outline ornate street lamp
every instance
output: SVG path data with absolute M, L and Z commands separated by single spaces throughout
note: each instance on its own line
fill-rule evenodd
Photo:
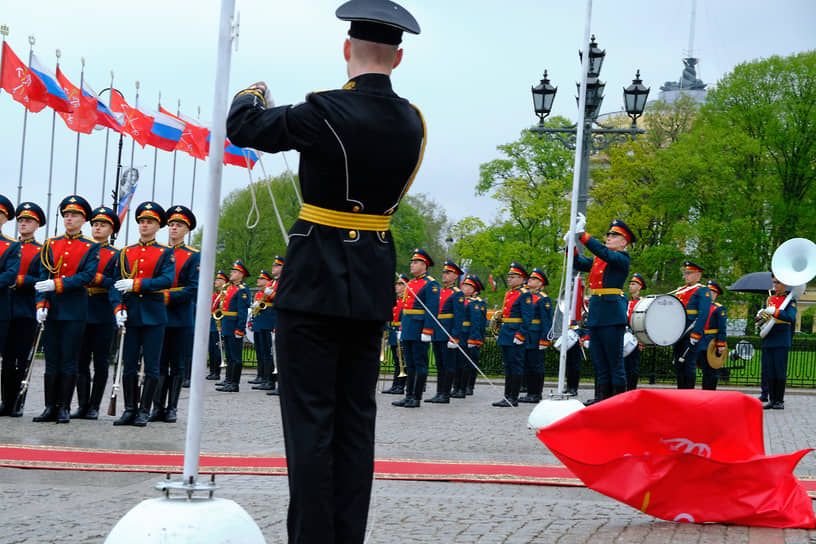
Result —
M 606 53 L 605 50 L 601 50 L 598 46 L 595 40 L 595 36 L 594 33 L 591 37 L 589 57 L 588 76 L 593 77 L 599 77 Z M 582 52 L 579 50 L 579 58 L 582 62 Z
M 545 70 L 543 77 L 538 85 L 534 86 L 531 90 L 533 96 L 534 110 L 541 122 L 550 114 L 552 105 L 558 88 L 552 86 L 547 76 L 547 71 Z
M 627 114 L 632 120 L 632 126 L 636 128 L 636 120 L 643 114 L 650 89 L 644 86 L 640 78 L 640 73 L 638 68 L 635 78 L 630 86 L 623 89 L 624 97 L 624 103 Z

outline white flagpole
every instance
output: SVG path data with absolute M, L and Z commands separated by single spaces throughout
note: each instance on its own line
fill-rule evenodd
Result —
M 22 185 L 23 175 L 24 157 L 25 143 L 27 120 L 28 107 L 24 103 L 24 120 L 22 134 L 21 156 L 20 161 L 18 187 L 16 206 L 20 205 L 21 199 Z M 30 51 L 28 65 L 30 71 L 31 62 L 33 54 L 33 46 L 36 40 L 35 40 L 34 36 L 29 36 L 28 40 L 30 44 Z
M 73 190 L 73 194 L 77 194 L 78 174 L 78 165 L 79 155 L 80 137 L 81 133 L 77 131 L 76 151 L 75 158 L 75 170 Z M 79 98 L 80 102 L 80 107 L 81 109 L 82 91 L 84 80 L 84 71 L 85 61 L 84 57 L 81 57 L 81 61 L 82 67 L 81 72 L 80 87 L 80 94 Z
M 576 128 L 577 132 L 575 152 L 574 169 L 567 254 L 567 266 L 565 274 L 566 281 L 573 282 L 573 266 L 575 247 L 575 221 L 578 209 L 578 199 L 581 174 L 583 147 L 585 143 L 585 115 L 587 76 L 590 54 L 590 35 L 592 4 L 592 0 L 587 0 L 584 38 L 583 43 L 585 48 L 582 56 L 581 81 L 579 90 L 578 117 Z M 573 291 L 572 284 L 565 284 L 565 308 L 562 319 L 562 330 L 557 391 L 559 395 L 564 388 L 565 378 L 569 326 L 573 313 Z
M 158 148 L 154 146 L 154 156 L 153 173 L 152 186 L 151 197 L 151 201 L 155 201 L 156 172 L 157 170 L 157 154 Z M 158 110 L 162 109 L 161 108 L 160 99 L 161 101 L 161 93 L 159 90 L 158 98 L 159 96 L 158 105 Z
M 210 154 L 208 161 L 209 181 L 207 194 L 207 203 L 201 224 L 203 228 L 200 267 L 200 277 L 205 280 L 200 283 L 197 295 L 192 371 L 184 460 L 183 483 L 195 484 L 198 477 L 200 459 L 201 421 L 203 413 L 206 362 L 208 350 L 210 314 L 213 289 L 211 279 L 214 275 L 224 149 L 223 143 L 226 136 L 226 122 L 231 53 L 230 49 L 233 39 L 237 39 L 237 28 L 234 24 L 235 0 L 222 0 L 219 27 L 211 141 Z
M 102 194 L 101 195 L 100 206 L 104 206 L 106 183 L 106 171 L 108 156 L 109 138 L 110 128 L 106 128 L 106 132 L 105 149 L 103 163 Z M 110 70 L 111 78 L 109 97 L 109 109 L 111 105 L 113 89 L 114 77 L 113 70 Z M 115 180 L 115 189 L 117 184 L 118 180 Z M 118 209 L 114 211 L 118 213 Z
M 125 236 L 125 246 L 127 246 L 129 241 L 129 237 L 130 223 L 131 223 L 128 219 L 128 213 L 126 213 L 125 216 L 126 227 Z M 135 103 L 134 107 L 138 110 L 139 96 L 139 89 L 140 85 L 138 79 L 135 83 L 136 91 Z M 135 143 L 135 139 L 132 139 L 130 166 L 131 170 L 133 168 L 134 160 Z M 132 202 L 132 196 L 131 199 L 128 203 L 128 211 Z
M 52 109 L 52 125 L 50 151 L 49 172 L 48 182 L 47 203 L 47 208 L 46 217 L 50 219 L 51 215 L 52 188 L 53 170 L 54 141 L 55 139 L 55 125 L 56 111 Z M 56 49 L 57 69 L 59 68 L 59 60 L 61 56 L 61 49 Z
M 171 183 L 171 190 L 170 205 L 173 205 L 175 201 L 174 199 L 175 185 L 176 161 L 177 161 L 177 151 L 178 150 L 174 149 L 173 154 L 173 161 Z M 178 117 L 180 114 L 180 108 L 181 100 L 178 98 L 177 115 Z

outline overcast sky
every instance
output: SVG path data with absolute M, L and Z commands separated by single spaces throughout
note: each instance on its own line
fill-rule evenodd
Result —
M 578 51 L 583 37 L 585 1 L 512 0 L 501 2 L 482 0 L 402 0 L 423 27 L 421 35 L 404 37 L 404 62 L 393 74 L 394 89 L 422 109 L 429 130 L 425 159 L 411 191 L 427 193 L 443 207 L 452 221 L 473 214 L 492 221 L 497 212 L 494 200 L 473 196 L 480 164 L 498 157 L 496 146 L 517 139 L 522 129 L 535 123 L 530 90 L 547 68 L 553 85 L 559 86 L 553 113 L 575 119 L 575 83 L 579 78 Z M 36 37 L 34 51 L 44 64 L 55 67 L 55 49 L 62 49 L 61 70 L 78 86 L 82 57 L 86 59 L 85 78 L 97 92 L 110 85 L 110 69 L 115 73 L 114 84 L 134 106 L 136 79 L 141 83 L 139 104 L 156 110 L 160 92 L 164 108 L 175 112 L 180 99 L 183 114 L 211 122 L 219 1 L 190 0 L 123 2 L 50 2 L 6 2 L 0 13 L 0 23 L 10 26 L 9 45 L 25 61 L 28 56 L 28 35 Z M 237 52 L 233 51 L 229 96 L 256 80 L 266 80 L 278 105 L 301 101 L 307 92 L 339 87 L 347 80 L 341 50 L 348 26 L 334 17 L 337 0 L 237 0 L 241 26 Z M 603 112 L 622 109 L 622 87 L 629 85 L 637 68 L 655 99 L 663 82 L 679 79 L 689 44 L 692 0 L 594 0 L 591 29 L 607 55 L 600 78 L 607 83 Z M 698 0 L 693 54 L 701 59 L 697 76 L 712 85 L 737 64 L 757 58 L 815 49 L 816 1 L 807 0 Z M 28 116 L 21 197 L 46 207 L 52 115 L 49 108 Z M 0 190 L 15 203 L 19 178 L 24 109 L 4 91 L 0 96 Z M 80 138 L 78 191 L 96 206 L 102 197 L 105 130 Z M 76 137 L 57 117 L 53 173 L 53 200 L 49 231 L 52 235 L 56 202 L 73 191 Z M 143 167 L 134 202 L 151 199 L 155 150 L 136 146 L 134 165 Z M 157 151 L 155 200 L 170 205 L 173 153 Z M 193 158 L 177 153 L 174 203 L 190 204 Z M 246 169 L 225 166 L 221 197 L 248 183 Z M 194 210 L 199 216 L 205 202 L 207 168 L 198 162 Z M 111 135 L 105 193 L 109 193 L 115 169 L 117 136 Z M 285 169 L 280 155 L 265 155 L 263 161 L 267 173 L 275 176 Z M 131 139 L 125 138 L 123 164 L 130 165 Z M 297 170 L 297 153 L 287 152 L 288 165 Z M 134 241 L 138 232 L 131 226 L 130 241 Z M 257 165 L 252 176 L 262 175 Z M 12 235 L 10 223 L 3 232 Z

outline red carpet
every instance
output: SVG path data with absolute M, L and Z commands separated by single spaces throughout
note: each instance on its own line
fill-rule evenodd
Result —
M 578 486 L 584 486 L 564 465 L 541 465 L 495 462 L 377 458 L 375 462 L 375 478 L 390 480 L 416 480 Z M 0 467 L 40 469 L 169 473 L 182 473 L 184 453 L 134 450 L 109 450 L 33 445 L 0 444 Z M 235 454 L 228 453 L 202 453 L 200 457 L 200 473 L 208 473 L 258 475 L 286 475 L 285 457 L 280 455 Z M 816 478 L 809 476 L 800 479 L 811 497 L 816 499 Z

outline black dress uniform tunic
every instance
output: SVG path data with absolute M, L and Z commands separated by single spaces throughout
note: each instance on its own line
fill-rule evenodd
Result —
M 260 92 L 246 91 L 234 98 L 227 121 L 227 134 L 234 144 L 270 152 L 297 149 L 300 153 L 299 180 L 304 203 L 297 221 L 289 231 L 290 240 L 276 298 L 278 317 L 276 339 L 281 404 L 290 487 L 289 542 L 363 542 L 373 469 L 373 439 L 376 410 L 375 393 L 382 325 L 392 317 L 396 256 L 388 222 L 412 182 L 422 159 L 425 141 L 424 124 L 420 111 L 393 92 L 389 75 L 369 73 L 352 78 L 342 89 L 309 94 L 302 104 L 266 109 Z

